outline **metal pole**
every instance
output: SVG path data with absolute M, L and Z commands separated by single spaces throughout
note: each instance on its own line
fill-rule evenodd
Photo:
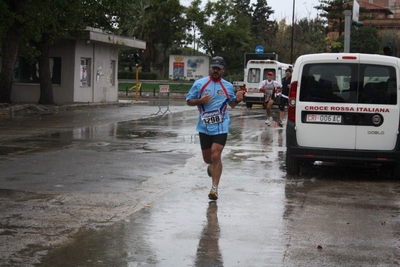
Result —
M 291 54 L 290 61 L 292 65 L 293 63 L 293 50 L 294 34 L 294 24 L 295 8 L 295 0 L 293 0 L 293 5 L 292 18 L 292 22 L 291 39 Z
M 345 19 L 345 26 L 344 43 L 344 51 L 345 53 L 349 53 L 350 51 L 350 38 L 351 14 L 351 10 L 346 10 L 344 11 Z
M 138 101 L 138 64 L 136 64 L 136 93 L 135 100 Z

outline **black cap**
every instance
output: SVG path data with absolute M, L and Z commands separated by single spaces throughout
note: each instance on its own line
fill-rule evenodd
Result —
M 215 56 L 217 57 L 213 57 L 210 62 L 210 67 L 216 67 L 221 69 L 225 68 L 225 62 L 223 58 L 219 56 Z

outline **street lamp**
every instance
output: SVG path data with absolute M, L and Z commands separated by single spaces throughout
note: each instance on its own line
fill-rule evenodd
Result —
M 293 4 L 292 19 L 292 23 L 291 40 L 291 54 L 290 61 L 292 65 L 293 63 L 293 50 L 294 34 L 294 24 L 295 8 L 295 0 L 293 0 Z

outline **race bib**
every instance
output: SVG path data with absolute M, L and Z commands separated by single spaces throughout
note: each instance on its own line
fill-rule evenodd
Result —
M 213 124 L 217 123 L 222 122 L 222 116 L 219 110 L 217 108 L 216 110 L 206 111 L 202 113 L 202 120 L 204 124 Z
M 264 94 L 266 98 L 267 96 L 268 98 L 271 97 L 273 90 L 265 90 Z
M 268 102 L 271 98 L 272 94 L 272 90 L 266 90 L 264 93 L 265 98 L 265 102 Z

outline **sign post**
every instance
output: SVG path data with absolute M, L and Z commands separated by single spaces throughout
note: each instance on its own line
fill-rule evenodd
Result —
M 160 113 L 164 114 L 163 115 L 169 111 L 172 115 L 172 113 L 169 108 L 170 100 L 170 94 L 169 85 L 160 85 L 159 88 L 159 109 L 157 113 L 151 115 L 157 115 Z M 161 105 L 161 94 L 163 93 L 167 93 L 168 95 L 167 109 L 163 112 L 162 113 Z
M 345 22 L 344 47 L 344 51 L 345 53 L 349 53 L 350 51 L 350 35 L 351 17 L 351 11 L 349 10 L 345 10 L 344 12 L 345 18 Z
M 136 88 L 135 101 L 138 101 L 138 89 L 139 91 L 138 84 L 138 75 L 139 77 L 138 72 L 138 64 L 135 64 L 136 68 Z

